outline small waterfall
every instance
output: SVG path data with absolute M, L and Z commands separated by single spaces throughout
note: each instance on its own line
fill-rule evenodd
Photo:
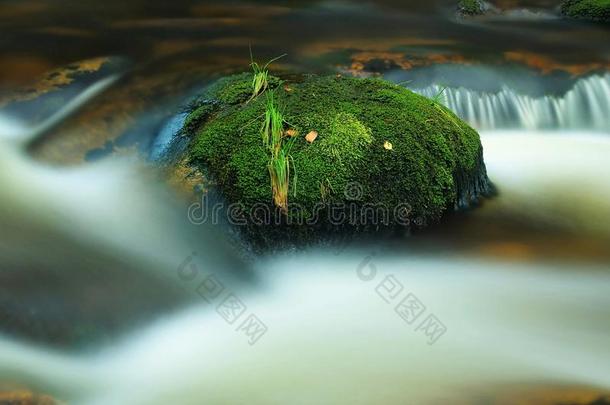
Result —
M 153 143 L 149 156 L 151 160 L 157 160 L 163 157 L 173 139 L 183 126 L 188 114 L 185 113 L 181 113 L 168 119 L 164 124 Z
M 572 88 L 561 96 L 546 95 L 539 97 L 519 94 L 507 87 L 503 87 L 499 92 L 491 93 L 470 90 L 465 88 L 446 88 L 443 92 L 443 86 L 437 85 L 413 90 L 431 99 L 442 92 L 441 101 L 459 116 L 478 129 L 507 129 L 511 128 L 536 129 L 582 129 L 608 132 L 610 128 L 610 73 L 602 76 L 598 75 L 578 80 Z

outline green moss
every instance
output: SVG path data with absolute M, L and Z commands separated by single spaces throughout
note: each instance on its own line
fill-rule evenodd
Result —
M 208 120 L 217 108 L 216 104 L 212 102 L 204 102 L 197 107 L 187 115 L 184 124 L 183 132 L 187 133 L 191 133 L 199 128 L 201 124 Z
M 585 19 L 604 22 L 610 22 L 610 0 L 565 0 L 561 6 L 561 12 L 569 17 Z
M 220 79 L 214 84 L 210 88 L 207 93 L 207 97 L 225 104 L 238 104 L 247 101 L 251 94 L 251 87 L 252 73 L 244 73 L 239 75 L 225 77 Z
M 337 172 L 342 174 L 356 168 L 359 163 L 361 163 L 367 148 L 373 141 L 371 130 L 350 113 L 340 112 L 333 119 L 327 134 L 321 138 L 319 142 L 315 147 L 320 149 L 320 154 L 330 161 L 332 161 L 339 170 Z M 324 177 L 324 173 L 319 173 L 320 177 Z
M 378 79 L 331 77 L 309 77 L 301 81 L 288 83 L 290 92 L 283 87 L 276 88 L 276 96 L 288 126 L 299 133 L 290 152 L 294 162 L 294 170 L 297 175 L 296 194 L 290 193 L 289 204 L 300 207 L 299 215 L 310 219 L 321 204 L 351 203 L 354 198 L 345 192 L 356 183 L 360 185 L 357 194 L 357 204 L 382 204 L 389 209 L 409 204 L 412 218 L 418 217 L 426 221 L 437 221 L 447 209 L 453 209 L 464 186 L 482 179 L 487 187 L 480 140 L 477 133 L 443 106 L 397 85 Z M 236 75 L 216 83 L 207 94 L 216 96 L 224 105 L 192 135 L 191 159 L 198 164 L 205 165 L 214 176 L 228 201 L 242 203 L 246 209 L 260 203 L 272 205 L 272 194 L 267 167 L 268 155 L 261 139 L 260 131 L 265 109 L 263 96 L 246 104 L 251 75 Z M 305 134 L 316 130 L 319 135 L 311 145 L 305 139 Z
M 479 15 L 484 12 L 484 8 L 480 0 L 460 0 L 458 4 L 458 9 L 462 14 L 467 15 Z
M 243 103 L 249 100 L 252 95 L 252 87 L 253 73 L 241 73 L 243 74 L 234 75 L 222 78 L 217 81 L 209 87 L 203 96 L 208 100 L 214 100 L 224 104 L 231 105 Z M 272 89 L 278 86 L 281 82 L 281 80 L 273 76 L 269 76 L 268 81 L 268 86 Z

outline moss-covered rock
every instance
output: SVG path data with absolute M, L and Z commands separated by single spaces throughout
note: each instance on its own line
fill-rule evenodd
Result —
M 289 80 L 271 79 L 271 88 L 286 120 L 285 129 L 290 135 L 291 174 L 288 214 L 274 209 L 268 166 L 269 154 L 261 137 L 266 97 L 260 96 L 250 102 L 252 74 L 242 74 L 222 79 L 211 86 L 194 106 L 184 131 L 192 138 L 189 152 L 191 161 L 206 170 L 214 179 L 227 202 L 241 204 L 251 225 L 252 219 L 248 214 L 267 206 L 273 221 L 282 225 L 267 228 L 288 228 L 292 234 L 303 231 L 309 234 L 319 229 L 354 227 L 359 229 L 410 225 L 415 218 L 419 225 L 439 220 L 447 210 L 470 207 L 491 190 L 482 156 L 482 148 L 478 133 L 440 104 L 392 83 L 378 79 L 363 79 L 334 76 L 322 77 L 312 76 Z M 311 143 L 304 138 L 315 130 L 319 136 Z M 337 211 L 342 208 L 353 213 L 344 218 Z
M 480 0 L 460 0 L 458 3 L 458 11 L 461 15 L 468 16 L 474 16 L 483 14 L 485 11 L 484 3 Z
M 565 0 L 561 6 L 561 13 L 569 17 L 604 22 L 610 22 L 610 0 Z

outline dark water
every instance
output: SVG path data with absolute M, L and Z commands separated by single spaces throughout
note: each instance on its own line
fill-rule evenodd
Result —
M 162 63 L 170 54 L 175 61 L 188 60 L 209 64 L 221 60 L 227 66 L 248 58 L 244 49 L 251 43 L 262 59 L 286 51 L 290 56 L 290 61 L 303 63 L 317 61 L 320 68 L 329 68 L 332 63 L 348 63 L 350 51 L 400 52 L 425 63 L 427 58 L 460 58 L 466 61 L 493 63 L 506 62 L 508 52 L 517 54 L 507 59 L 531 58 L 530 63 L 540 63 L 542 68 L 565 65 L 575 69 L 588 69 L 593 64 L 607 65 L 609 48 L 607 39 L 608 29 L 600 25 L 591 25 L 560 19 L 555 13 L 558 1 L 501 2 L 497 5 L 511 9 L 527 7 L 540 13 L 531 17 L 462 21 L 454 19 L 455 4 L 450 1 L 434 0 L 430 1 L 386 1 L 364 2 L 336 1 L 270 1 L 262 2 L 230 1 L 221 3 L 176 1 L 116 2 L 76 1 L 4 1 L 0 19 L 3 30 L 1 46 L 4 63 L 2 81 L 5 85 L 29 72 L 16 72 L 10 67 L 21 64 L 32 70 L 43 71 L 79 60 L 106 55 L 122 55 L 140 63 Z
M 123 75 L 120 84 L 105 95 L 85 109 L 76 128 L 68 121 L 57 144 L 44 145 L 39 141 L 35 149 L 48 159 L 71 162 L 102 156 L 115 149 L 134 146 L 145 149 L 151 145 L 150 134 L 209 77 L 248 68 L 250 44 L 259 60 L 287 53 L 277 68 L 313 72 L 344 71 L 358 74 L 406 72 L 395 77 L 417 87 L 438 83 L 473 86 L 479 76 L 473 66 L 498 71 L 510 85 L 523 91 L 534 88 L 541 92 L 567 91 L 579 76 L 607 71 L 610 48 L 607 27 L 562 19 L 556 14 L 554 2 L 497 3 L 506 11 L 528 9 L 532 14 L 505 15 L 471 20 L 457 19 L 452 1 L 434 1 L 320 2 L 224 2 L 218 5 L 207 2 L 84 2 L 5 1 L 0 12 L 0 23 L 3 33 L 0 43 L 0 106 L 32 123 L 64 102 L 60 96 L 54 95 L 25 103 L 85 71 L 90 79 L 113 72 Z M 497 74 L 477 87 L 498 88 Z M 111 57 L 104 63 L 94 58 Z M 32 81 L 43 76 L 43 82 Z
M 151 143 L 149 134 L 208 78 L 231 71 L 247 69 L 250 44 L 257 59 L 263 60 L 285 53 L 289 55 L 275 67 L 300 72 L 345 71 L 356 74 L 385 73 L 418 88 L 435 83 L 484 87 L 493 90 L 504 80 L 512 87 L 524 92 L 538 89 L 538 94 L 567 91 L 579 76 L 608 71 L 610 49 L 607 26 L 563 20 L 556 13 L 556 2 L 546 1 L 496 3 L 507 12 L 527 8 L 531 13 L 511 14 L 468 20 L 456 18 L 454 4 L 450 1 L 321 2 L 225 2 L 221 4 L 153 1 L 142 2 L 44 1 L 5 1 L 0 12 L 0 105 L 30 122 L 40 119 L 63 102 L 62 96 L 53 95 L 31 103 L 26 102 L 85 71 L 89 79 L 114 72 L 123 75 L 120 84 L 84 110 L 76 129 L 67 121 L 57 145 L 36 149 L 48 159 L 76 162 L 84 158 L 98 157 L 111 150 L 135 145 L 146 149 Z M 477 67 L 500 72 L 483 82 L 478 81 Z M 104 63 L 94 58 L 111 57 Z M 81 126 L 88 131 L 83 137 Z

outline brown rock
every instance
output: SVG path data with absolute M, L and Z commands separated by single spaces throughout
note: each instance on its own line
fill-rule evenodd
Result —
M 62 405 L 62 403 L 56 401 L 49 396 L 40 394 L 36 394 L 32 392 L 25 390 L 17 390 L 19 391 L 0 392 L 0 404 L 13 405 Z

